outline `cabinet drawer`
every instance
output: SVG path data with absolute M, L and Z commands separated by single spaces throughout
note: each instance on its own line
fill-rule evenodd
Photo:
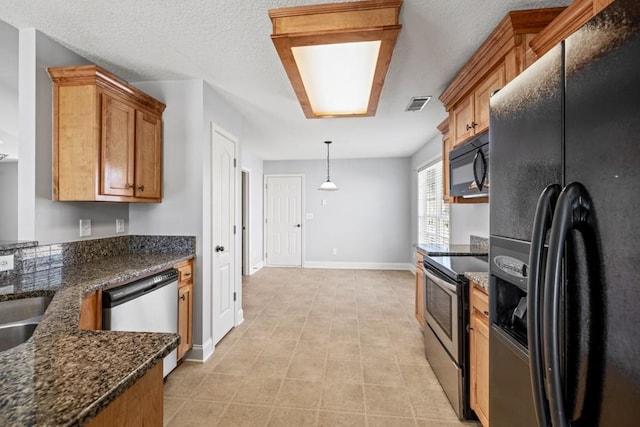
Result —
M 192 282 L 193 278 L 193 273 L 192 268 L 193 265 L 191 261 L 186 262 L 175 266 L 179 271 L 179 283 L 181 284 L 189 282 Z
M 485 293 L 478 289 L 473 284 L 471 292 L 471 304 L 474 309 L 488 317 L 489 308 L 488 297 Z
M 417 267 L 422 268 L 423 264 L 423 257 L 424 257 L 422 253 L 420 252 L 416 252 L 416 263 Z

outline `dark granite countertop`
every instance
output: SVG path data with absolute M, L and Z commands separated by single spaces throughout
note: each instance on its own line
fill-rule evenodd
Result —
M 4 240 L 0 240 L 0 251 L 6 251 L 24 248 L 34 247 L 38 245 L 38 241 L 24 241 Z
M 484 289 L 488 295 L 489 287 L 489 276 L 488 272 L 465 272 L 465 277 L 470 280 L 474 282 Z
M 462 244 L 415 244 L 416 249 L 424 255 L 433 256 L 460 255 L 487 255 L 489 250 L 477 246 Z
M 192 258 L 194 254 L 130 254 L 105 259 L 98 261 L 14 276 L 0 280 L 0 301 L 38 295 L 54 295 L 52 300 L 34 334 L 26 343 L 0 353 L 0 425 L 83 425 L 143 376 L 179 344 L 178 334 L 138 333 L 109 331 L 83 331 L 78 328 L 82 298 L 85 294 L 110 285 L 126 282 L 166 269 L 182 261 Z

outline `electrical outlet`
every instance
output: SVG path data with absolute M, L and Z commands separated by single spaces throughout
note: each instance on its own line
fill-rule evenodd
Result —
M 332 255 L 337 255 L 337 248 L 332 248 Z
M 326 199 L 322 199 L 321 202 L 321 206 L 325 206 L 327 205 L 327 201 Z
M 84 237 L 91 236 L 91 220 L 89 219 L 80 219 L 80 237 Z
M 11 270 L 14 268 L 14 255 L 6 255 L 4 256 L 0 256 L 0 271 L 4 271 Z
M 116 219 L 116 233 L 124 233 L 125 229 L 125 220 L 123 219 Z

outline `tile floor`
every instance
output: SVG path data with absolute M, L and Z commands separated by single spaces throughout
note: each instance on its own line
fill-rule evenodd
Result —
M 243 280 L 244 322 L 232 331 L 217 345 L 213 356 L 205 364 L 184 362 L 168 377 L 164 390 L 164 422 L 170 426 L 290 426 L 473 426 L 477 424 L 459 422 L 425 358 L 420 330 L 414 317 L 414 277 L 410 272 L 386 271 L 264 268 L 254 275 Z

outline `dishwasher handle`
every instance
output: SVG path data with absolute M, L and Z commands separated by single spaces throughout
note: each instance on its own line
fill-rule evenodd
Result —
M 154 291 L 178 280 L 178 270 L 173 268 L 157 274 L 120 286 L 103 291 L 102 304 L 103 308 L 112 308 L 132 300 L 147 293 Z

